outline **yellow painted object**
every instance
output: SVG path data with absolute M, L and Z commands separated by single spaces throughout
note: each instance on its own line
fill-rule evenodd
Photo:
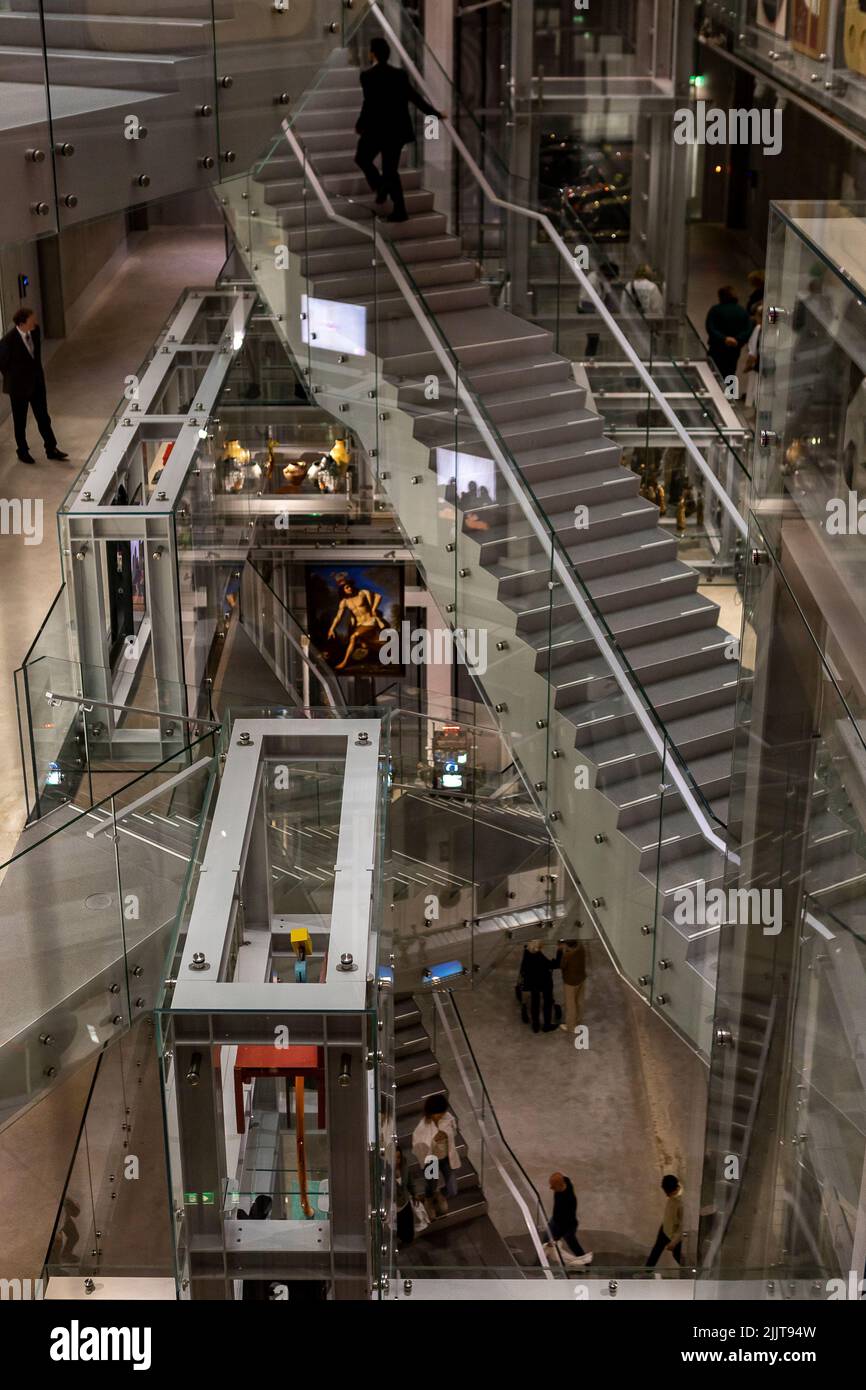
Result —
M 293 948 L 297 954 L 300 947 L 304 947 L 307 955 L 312 954 L 312 941 L 309 933 L 306 928 L 291 929 L 290 936 L 290 940 Z

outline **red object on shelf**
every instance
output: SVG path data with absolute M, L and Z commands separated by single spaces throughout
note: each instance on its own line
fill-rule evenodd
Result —
M 325 1128 L 325 1085 L 323 1049 L 315 1045 L 280 1048 L 275 1046 L 243 1045 L 238 1047 L 234 1067 L 234 1080 L 237 1133 L 244 1133 L 245 1127 L 243 1085 L 255 1077 L 264 1076 L 284 1077 L 289 1084 L 297 1077 L 314 1077 L 317 1084 L 317 1117 L 319 1128 Z

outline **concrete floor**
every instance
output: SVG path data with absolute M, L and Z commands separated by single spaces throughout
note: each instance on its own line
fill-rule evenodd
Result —
M 30 445 L 38 464 L 31 468 L 17 462 L 10 420 L 0 423 L 0 495 L 6 499 L 30 497 L 43 501 L 43 541 L 28 547 L 22 537 L 0 536 L 0 585 L 4 598 L 0 640 L 0 743 L 8 751 L 0 767 L 0 865 L 14 851 L 25 815 L 13 679 L 61 582 L 55 514 L 74 478 L 92 450 L 123 391 L 124 377 L 136 370 L 184 287 L 212 283 L 224 260 L 224 240 L 220 229 L 158 228 L 130 238 L 130 253 L 115 277 L 95 295 L 91 312 L 50 356 L 47 369 L 49 404 L 59 444 L 71 457 L 65 464 L 46 461 L 31 427 Z M 5 1277 L 34 1277 L 41 1269 L 74 1145 L 93 1068 L 87 1064 L 0 1134 L 0 1182 L 5 1214 L 0 1227 L 0 1267 Z M 4 971 L 14 970 L 15 960 L 4 962 Z
M 521 1020 L 513 991 L 522 949 L 517 946 L 480 986 L 457 995 L 459 1009 L 502 1130 L 549 1213 L 553 1199 L 547 1183 L 551 1172 L 561 1171 L 572 1179 L 578 1195 L 581 1245 L 594 1253 L 593 1270 L 641 1268 L 655 1239 L 665 1201 L 658 1185 L 664 1173 L 675 1172 L 684 1184 L 688 1255 L 694 1252 L 706 1106 L 706 1070 L 686 1045 L 619 978 L 599 942 L 590 944 L 584 1018 L 589 1031 L 587 1049 L 575 1051 L 572 1038 L 562 1031 L 534 1034 Z M 493 1219 L 505 1236 L 522 1230 L 518 1208 L 496 1177 L 484 1183 Z M 459 1120 L 466 1101 L 457 1069 L 450 1058 L 446 1040 L 437 1039 L 437 1056 Z M 659 1269 L 675 1269 L 672 1257 L 664 1254 Z

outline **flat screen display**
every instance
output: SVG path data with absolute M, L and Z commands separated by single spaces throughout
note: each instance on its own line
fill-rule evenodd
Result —
M 312 342 L 316 348 L 358 356 L 366 356 L 366 306 L 302 295 L 302 311 L 305 315 L 301 323 L 303 343 Z
M 437 482 L 444 487 L 446 500 L 465 506 L 481 506 L 493 502 L 496 497 L 496 465 L 492 459 L 438 447 L 436 453 Z

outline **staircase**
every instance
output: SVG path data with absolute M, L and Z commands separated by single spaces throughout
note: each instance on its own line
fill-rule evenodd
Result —
M 449 384 L 442 382 L 437 403 L 427 400 L 425 377 L 442 369 L 388 268 L 371 265 L 370 237 L 332 220 L 310 189 L 305 198 L 300 166 L 288 146 L 262 164 L 249 198 L 289 248 L 292 284 L 310 295 L 365 307 L 377 354 L 360 364 L 376 387 L 377 413 L 361 406 L 361 382 L 348 388 L 333 364 L 337 354 L 315 353 L 311 376 L 319 404 L 348 422 L 379 457 L 382 482 L 442 611 L 454 597 L 452 568 L 443 553 L 456 547 L 473 583 L 456 601 L 461 626 L 486 626 L 491 650 L 500 641 L 508 657 L 492 658 L 480 683 L 490 704 L 506 710 L 520 688 L 522 717 L 502 718 L 503 731 L 538 798 L 562 852 L 591 897 L 599 899 L 598 920 L 630 978 L 652 980 L 652 930 L 656 920 L 655 873 L 660 859 L 659 955 L 671 960 L 662 1008 L 676 1025 L 707 1048 L 715 964 L 701 934 L 664 919 L 674 891 L 683 884 L 720 879 L 723 857 L 709 849 L 675 791 L 665 794 L 663 827 L 658 756 L 612 679 L 594 640 L 562 589 L 550 591 L 550 561 L 518 506 L 502 488 L 482 504 L 457 506 L 457 524 L 441 517 L 443 490 L 436 477 L 437 449 L 483 457 L 491 455 Z M 738 673 L 716 605 L 697 593 L 698 575 L 676 557 L 676 539 L 659 528 L 656 507 L 638 495 L 638 482 L 576 384 L 570 361 L 552 350 L 552 333 L 490 303 L 490 291 L 413 167 L 404 172 L 410 220 L 385 231 L 464 370 L 470 385 L 547 516 L 715 815 L 725 817 Z M 370 194 L 353 161 L 359 93 L 358 70 L 334 54 L 325 79 L 308 95 L 293 127 L 312 167 L 342 216 L 369 221 Z M 291 350 L 303 362 L 299 297 L 272 303 Z M 575 530 L 575 506 L 588 507 L 587 528 Z M 575 787 L 577 769 L 585 768 L 588 787 Z M 375 415 L 389 419 L 385 440 Z
M 707 821 L 725 841 L 737 693 L 747 695 L 751 675 L 740 672 L 714 602 L 698 592 L 698 574 L 677 558 L 677 538 L 659 527 L 657 508 L 638 494 L 639 483 L 587 403 L 568 359 L 553 350 L 553 333 L 496 305 L 424 180 L 422 170 L 403 160 L 409 222 L 373 224 L 371 195 L 354 163 L 360 75 L 345 51 L 334 53 L 302 103 L 291 129 L 340 221 L 331 218 L 287 140 L 257 167 L 242 206 L 223 185 L 225 214 L 318 404 L 352 428 L 375 459 L 379 485 L 398 517 L 430 591 L 455 627 L 484 629 L 488 636 L 488 670 L 475 676 L 555 840 L 624 973 L 667 1020 L 708 1056 L 716 977 L 717 929 L 679 924 L 673 918 L 677 890 L 723 883 L 724 856 L 705 838 L 566 590 L 552 575 L 550 558 L 496 463 L 496 487 L 458 502 L 442 481 L 442 453 L 488 460 L 492 453 L 444 370 L 396 275 L 409 281 L 537 503 L 660 723 L 704 805 Z M 809 838 L 810 890 L 831 903 L 837 894 L 866 896 L 866 864 L 854 854 L 852 832 L 828 812 L 818 783 Z M 304 295 L 366 309 L 367 354 L 346 356 L 306 341 Z M 267 263 L 277 242 L 288 248 L 289 270 L 275 276 Z M 374 224 L 384 244 L 375 248 L 369 236 Z M 439 395 L 429 400 L 431 374 Z M 579 506 L 587 524 L 574 525 Z
M 448 1213 L 434 1219 L 429 1226 L 398 1259 L 399 1266 L 442 1268 L 443 1274 L 457 1266 L 470 1266 L 490 1276 L 514 1266 L 513 1256 L 490 1219 L 479 1176 L 472 1163 L 458 1120 L 457 1146 L 462 1164 L 457 1174 L 457 1196 L 448 1199 Z M 409 1162 L 409 1186 L 418 1199 L 423 1195 L 423 1173 L 412 1151 L 412 1134 L 423 1113 L 424 1101 L 431 1096 L 447 1093 L 419 1007 L 411 995 L 397 994 L 394 1002 L 396 1097 L 396 1126 L 399 1145 Z

